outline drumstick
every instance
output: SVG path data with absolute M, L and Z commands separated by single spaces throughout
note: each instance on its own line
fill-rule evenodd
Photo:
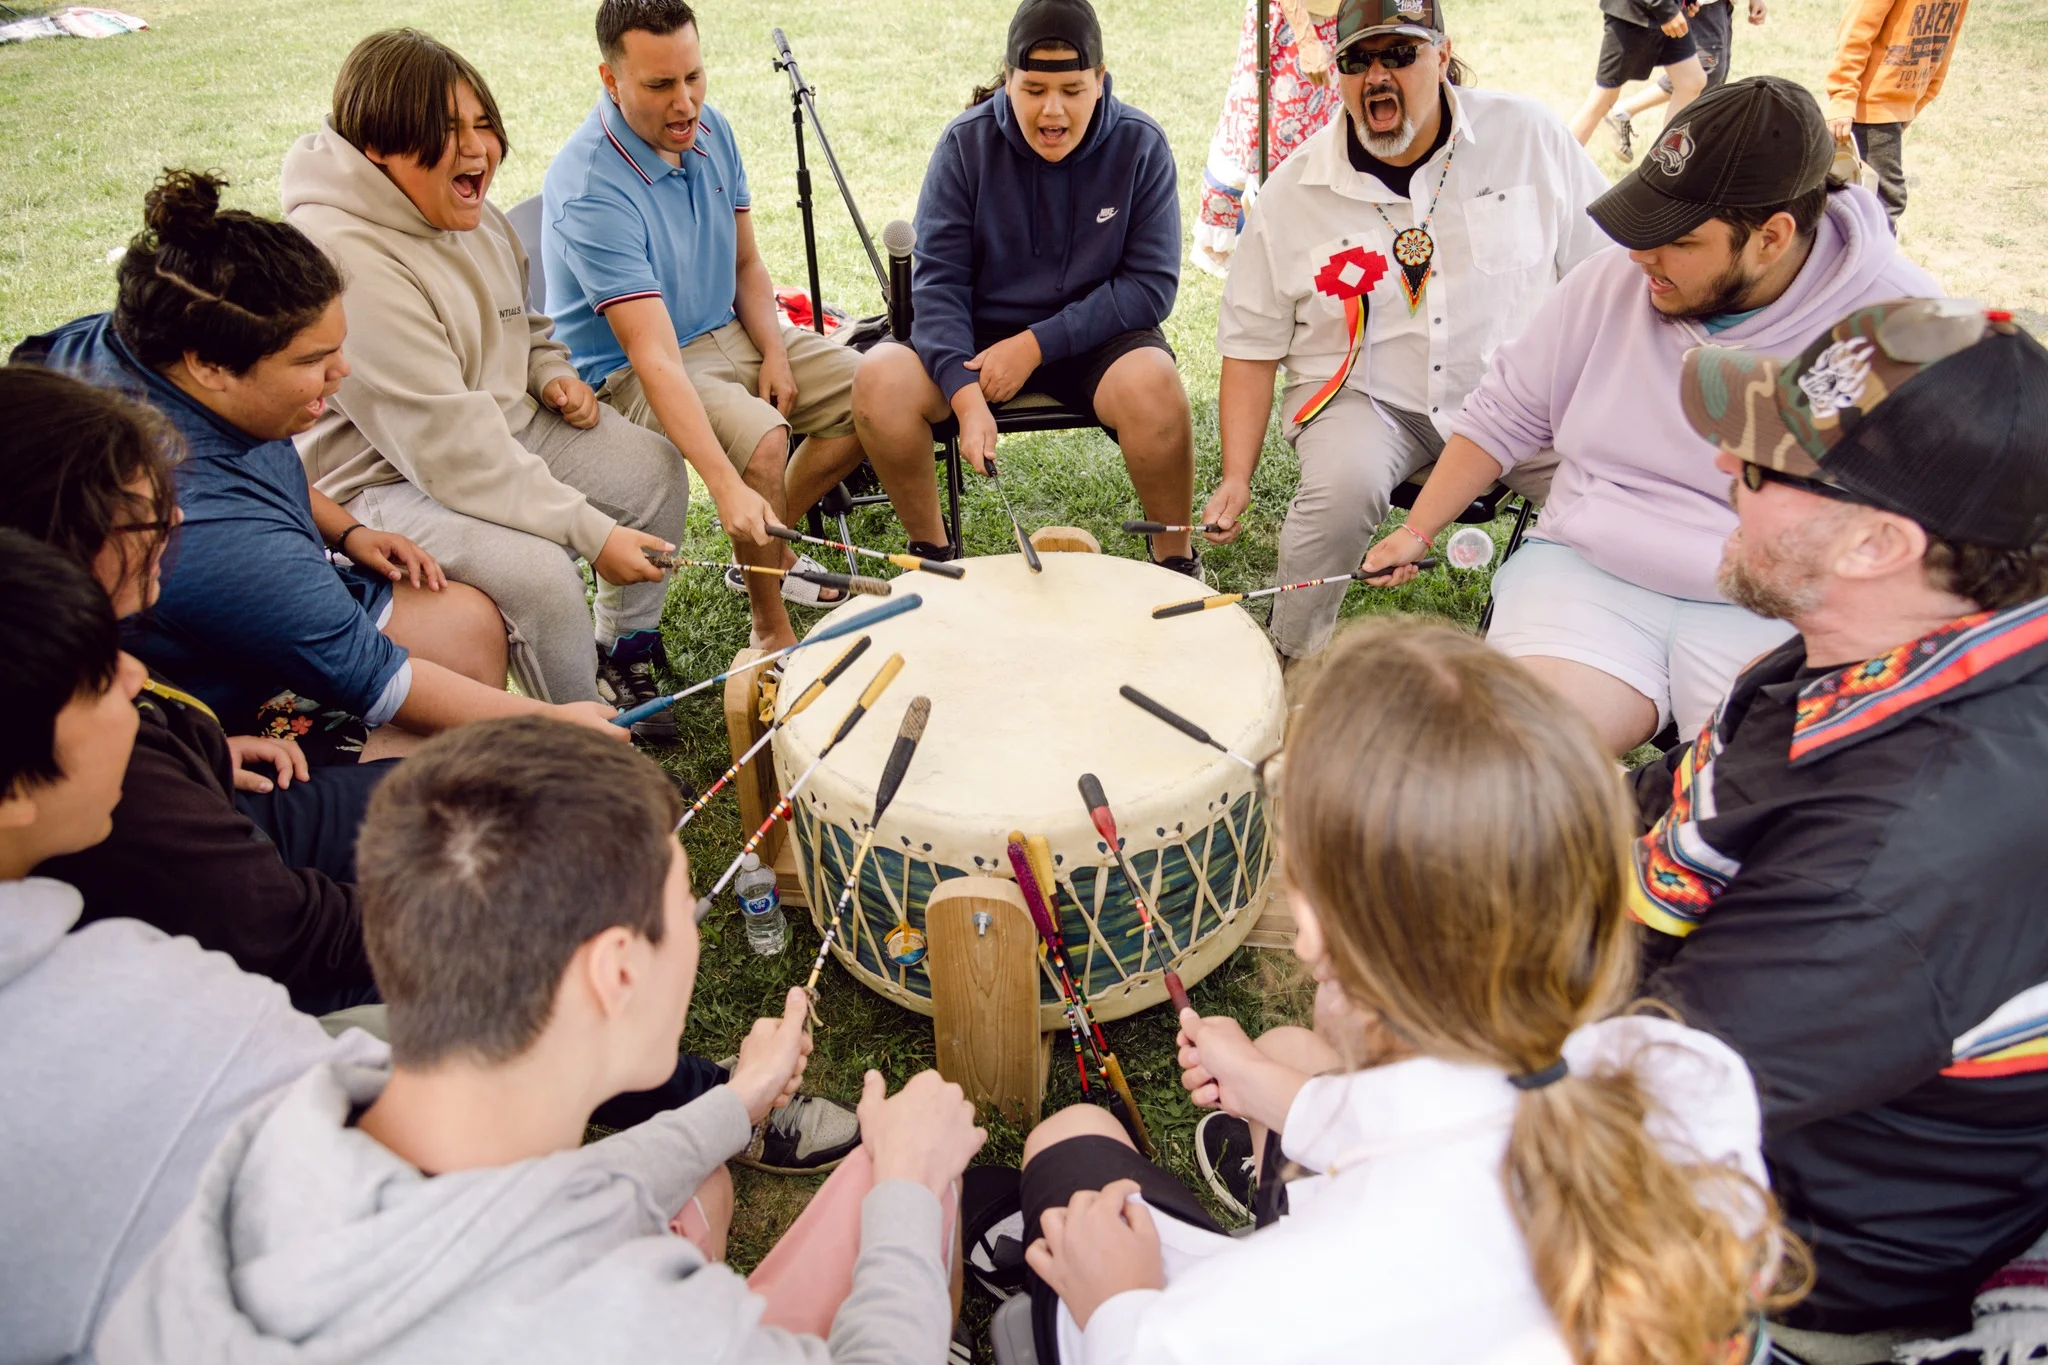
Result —
M 1074 984 L 1054 912 L 1042 894 L 1038 878 L 1025 847 L 1021 833 L 1013 830 L 1006 848 L 1019 888 L 1040 937 L 1041 953 L 1049 962 L 1062 995 L 1083 1096 L 1090 1096 L 1091 1090 L 1085 1056 L 1086 1045 L 1081 1019 L 1084 1006 L 1078 989 Z
M 907 554 L 884 552 L 846 543 L 816 537 L 785 527 L 771 526 L 767 528 L 770 535 L 787 541 L 814 545 L 887 561 L 901 568 L 926 572 L 958 580 L 964 577 L 964 566 L 956 563 L 931 560 Z
M 839 574 L 821 570 L 786 569 L 775 567 L 681 558 L 672 553 L 659 552 L 643 547 L 643 553 L 654 566 L 666 569 L 689 567 L 735 570 L 799 580 L 862 595 L 889 596 L 892 591 L 889 581 L 865 576 Z
M 1120 695 L 1200 743 L 1216 749 L 1242 764 L 1255 773 L 1259 770 L 1257 764 L 1223 745 L 1205 730 L 1126 683 L 1119 688 Z
M 767 727 L 759 739 L 726 770 L 698 799 L 684 814 L 674 830 L 679 834 L 774 736 L 781 727 L 803 711 L 871 645 L 871 636 L 863 635 L 856 640 L 825 673 L 811 683 L 782 716 Z
M 1037 552 L 1025 534 L 1000 482 L 999 473 L 994 459 L 992 455 L 985 460 L 988 474 L 994 483 L 1012 524 L 1014 538 L 1031 571 L 1040 574 L 1043 567 Z
M 1171 525 L 1145 520 L 1132 520 L 1121 523 L 1125 533 L 1151 535 L 1184 532 L 1221 533 L 1228 529 L 1219 524 Z
M 610 724 L 628 726 L 655 714 L 679 701 L 744 672 L 766 665 L 808 646 L 862 631 L 871 626 L 920 607 L 923 601 L 920 595 L 913 593 L 894 599 L 860 615 L 823 624 L 803 640 L 740 665 L 669 695 L 653 699 L 610 718 Z
M 712 888 L 697 904 L 696 914 L 699 924 L 707 917 L 717 896 L 737 873 L 746 854 L 756 851 L 762 841 L 778 821 L 793 813 L 793 801 L 835 746 L 847 736 L 901 669 L 902 655 L 891 656 L 870 682 L 831 739 L 794 783 L 783 793 L 762 823 L 749 838 Z
M 1193 1009 L 1190 997 L 1184 984 L 1176 971 L 1169 967 L 1163 970 L 1163 982 L 1169 997 L 1175 1008 L 1176 1015 Z
M 1242 593 L 1219 594 L 1156 607 L 1151 614 L 1154 619 L 1162 619 L 1209 610 L 1301 589 L 1335 583 L 1368 582 L 1387 576 L 1400 566 L 1391 567 L 1368 575 L 1362 569 L 1346 575 L 1336 575 Z M 1426 558 L 1411 565 L 1419 570 L 1436 567 L 1440 561 L 1434 558 Z
M 917 696 L 910 703 L 900 724 L 898 734 L 879 781 L 871 822 L 858 848 L 805 986 L 806 995 L 813 994 L 826 957 L 839 925 L 857 887 L 860 872 L 873 843 L 880 820 L 895 797 L 929 718 L 931 704 L 929 697 Z
M 1154 921 L 1141 884 L 1123 852 L 1115 821 L 1098 778 L 1093 773 L 1084 773 L 1079 780 L 1080 791 L 1089 809 L 1092 820 L 1130 888 L 1140 916 L 1143 934 L 1138 970 L 1141 975 L 1148 959 Z

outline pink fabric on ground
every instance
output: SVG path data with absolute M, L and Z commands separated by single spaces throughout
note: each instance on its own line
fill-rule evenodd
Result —
M 767 1301 L 762 1324 L 822 1338 L 829 1336 L 838 1309 L 851 1292 L 854 1268 L 860 1251 L 861 1203 L 875 1184 L 872 1160 L 864 1146 L 855 1149 L 833 1173 L 748 1279 L 748 1287 Z M 950 1267 L 959 1194 L 955 1186 L 942 1200 L 942 1261 Z

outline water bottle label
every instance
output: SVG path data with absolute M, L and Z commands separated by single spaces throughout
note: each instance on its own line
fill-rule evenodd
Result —
M 764 895 L 756 897 L 742 897 L 740 902 L 743 913 L 749 916 L 759 916 L 771 913 L 777 909 L 779 904 L 779 894 L 771 889 Z

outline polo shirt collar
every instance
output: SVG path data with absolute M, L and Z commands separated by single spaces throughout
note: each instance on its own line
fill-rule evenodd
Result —
M 1338 112 L 1299 154 L 1306 158 L 1302 184 L 1323 186 L 1350 198 L 1371 202 L 1410 202 L 1406 196 L 1394 196 L 1377 177 L 1357 170 L 1351 163 L 1345 143 L 1349 112 L 1341 103 Z M 1470 146 L 1478 140 L 1458 89 L 1447 82 L 1440 87 L 1452 113 L 1452 135 L 1438 151 L 1439 156 L 1460 139 Z
M 617 106 L 608 94 L 600 94 L 596 110 L 604 137 L 616 153 L 644 183 L 651 185 L 661 176 L 678 173 L 687 174 L 688 158 L 684 158 L 683 166 L 672 166 L 649 144 L 632 129 Z M 706 132 L 700 105 L 698 139 L 692 148 L 699 156 L 710 157 L 702 145 Z

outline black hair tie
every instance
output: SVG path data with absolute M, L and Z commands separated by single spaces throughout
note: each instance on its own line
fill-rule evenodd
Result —
M 1519 1074 L 1510 1074 L 1507 1078 L 1509 1084 L 1521 1091 L 1532 1091 L 1541 1089 L 1565 1078 L 1569 1073 L 1569 1065 L 1561 1055 L 1555 1062 L 1540 1070 Z

